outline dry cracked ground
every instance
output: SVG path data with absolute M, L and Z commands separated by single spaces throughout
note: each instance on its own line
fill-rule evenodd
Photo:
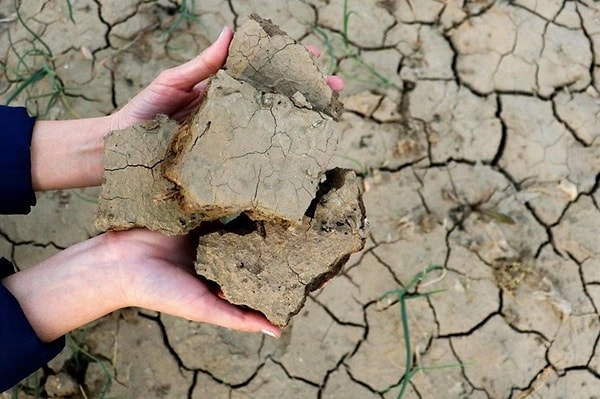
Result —
M 343 135 L 336 163 L 360 172 L 372 234 L 364 251 L 352 257 L 342 274 L 312 296 L 280 340 L 229 331 L 139 309 L 121 311 L 73 333 L 63 354 L 3 398 L 35 396 L 36 387 L 50 397 L 216 398 L 394 398 L 400 395 L 409 349 L 412 363 L 404 398 L 592 398 L 600 392 L 600 244 L 600 145 L 600 3 L 592 0 L 348 0 L 346 9 L 343 0 L 261 1 L 110 1 L 88 0 L 23 2 L 17 14 L 13 1 L 0 0 L 0 95 L 3 102 L 27 105 L 31 112 L 46 118 L 105 115 L 122 105 L 163 69 L 193 57 L 215 38 L 223 25 L 236 26 L 251 11 L 272 19 L 301 43 L 320 45 L 322 68 L 345 77 Z M 29 216 L 0 218 L 0 253 L 13 259 L 21 270 L 96 233 L 91 226 L 98 189 L 40 193 L 37 206 Z M 444 267 L 430 273 L 401 301 L 384 293 L 405 287 L 430 264 Z

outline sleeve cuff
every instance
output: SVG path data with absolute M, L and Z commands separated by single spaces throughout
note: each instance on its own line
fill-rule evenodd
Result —
M 0 153 L 0 214 L 27 214 L 36 201 L 31 179 L 31 155 L 30 148 L 35 118 L 29 116 L 25 108 L 19 107 L 0 106 Z
M 25 316 L 16 298 L 0 282 L 0 392 L 4 392 L 45 364 L 61 352 L 65 344 L 64 336 L 50 343 L 42 342 L 37 336 Z

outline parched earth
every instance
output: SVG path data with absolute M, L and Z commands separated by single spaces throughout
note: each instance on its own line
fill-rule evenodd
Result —
M 371 233 L 365 250 L 352 257 L 341 274 L 312 296 L 280 340 L 225 330 L 139 309 L 120 311 L 73 333 L 63 354 L 2 398 L 35 398 L 36 387 L 50 397 L 219 398 L 397 398 L 407 380 L 404 398 L 592 398 L 600 392 L 600 245 L 600 147 L 600 2 L 589 0 L 362 0 L 311 0 L 279 2 L 261 1 L 110 1 L 88 0 L 24 2 L 18 14 L 12 1 L 0 0 L 0 97 L 47 119 L 104 115 L 124 104 L 160 71 L 195 56 L 217 36 L 223 25 L 237 26 L 248 13 L 256 12 L 273 20 L 300 42 L 321 47 L 321 68 L 344 77 L 342 139 L 336 164 L 360 172 Z M 92 227 L 98 189 L 42 193 L 30 216 L 0 217 L 0 254 L 11 257 L 21 270 L 97 232 Z M 431 265 L 440 265 L 414 287 L 414 278 Z M 410 285 L 401 302 L 397 294 Z M 412 368 L 407 375 L 407 352 Z

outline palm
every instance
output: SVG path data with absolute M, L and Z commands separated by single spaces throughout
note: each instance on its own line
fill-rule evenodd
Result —
M 265 329 L 274 330 L 273 326 L 261 315 L 255 312 L 243 310 L 221 299 L 193 272 L 194 248 L 191 237 L 187 236 L 170 237 L 143 229 L 120 232 L 107 233 L 108 242 L 112 243 L 110 252 L 119 265 L 125 298 L 129 305 L 142 307 L 182 317 L 191 320 L 200 321 L 245 331 L 260 331 Z

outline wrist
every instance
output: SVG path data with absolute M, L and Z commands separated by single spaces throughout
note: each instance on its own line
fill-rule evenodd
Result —
M 76 188 L 100 185 L 103 177 L 103 140 L 105 135 L 110 132 L 114 124 L 114 118 L 111 116 L 75 120 L 57 121 L 38 121 L 34 126 L 31 147 L 31 163 L 32 183 L 34 190 L 39 191 L 58 189 Z
M 87 241 L 77 244 L 46 260 L 32 267 L 5 278 L 2 282 L 18 301 L 31 326 L 42 341 L 50 342 L 71 331 L 122 307 L 121 287 L 114 281 L 115 265 L 105 256 L 104 245 L 100 236 Z

